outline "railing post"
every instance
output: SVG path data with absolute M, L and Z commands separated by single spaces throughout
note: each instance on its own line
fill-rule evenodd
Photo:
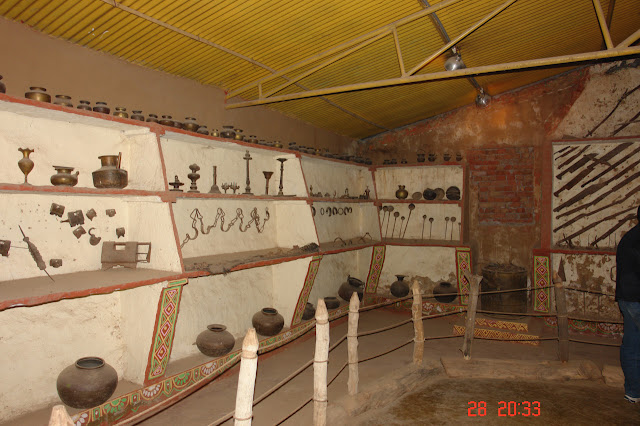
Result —
M 357 292 L 353 292 L 350 301 L 349 310 L 347 339 L 348 341 L 348 360 L 349 366 L 348 389 L 349 395 L 356 395 L 358 391 L 359 374 L 358 369 L 358 338 L 357 340 L 360 301 Z
M 55 405 L 52 409 L 51 415 L 48 426 L 75 426 L 71 418 L 63 405 Z
M 553 277 L 557 316 L 558 328 L 559 350 L 559 357 L 561 362 L 567 362 L 569 358 L 568 323 L 568 319 L 566 299 L 564 283 L 556 271 L 554 272 Z
M 250 426 L 252 422 L 252 411 L 256 377 L 257 367 L 257 352 L 259 345 L 258 339 L 254 328 L 250 328 L 247 332 L 242 345 L 241 359 L 234 417 L 234 426 Z
M 464 340 L 462 348 L 463 355 L 465 360 L 471 359 L 471 346 L 473 341 L 478 298 L 480 281 L 479 277 L 471 275 L 468 271 L 464 271 L 464 277 L 468 280 L 470 287 L 470 292 L 468 302 Z
M 422 316 L 422 299 L 420 286 L 418 280 L 414 280 L 412 287 L 413 297 L 412 312 L 412 316 L 414 328 L 414 341 L 413 364 L 416 365 L 422 365 L 424 350 L 424 334 Z
M 329 351 L 329 327 L 328 314 L 325 303 L 323 299 L 319 299 L 318 302 L 315 316 L 316 320 L 316 341 L 314 361 L 314 403 L 313 422 L 314 426 L 326 426 L 327 393 L 327 371 Z

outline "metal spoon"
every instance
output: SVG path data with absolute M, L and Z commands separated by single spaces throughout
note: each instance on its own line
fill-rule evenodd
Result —
M 449 217 L 445 217 L 445 223 L 446 221 L 445 227 L 444 240 L 446 240 L 446 235 L 448 227 L 448 223 L 450 219 Z
M 450 240 L 452 240 L 453 235 L 453 231 L 454 225 L 456 221 L 456 217 L 451 217 L 452 226 L 451 231 L 451 235 Z
M 388 211 L 388 207 L 387 206 L 383 206 L 382 208 L 383 214 L 382 222 L 381 223 L 381 227 L 385 226 L 384 225 L 385 218 Z
M 385 239 L 387 236 L 388 232 L 388 228 L 390 220 L 391 213 L 394 209 L 394 207 L 392 206 L 388 206 L 388 217 L 387 224 L 385 232 Z
M 401 225 L 400 225 L 398 237 L 400 238 L 402 233 L 403 225 L 405 218 L 405 216 L 401 216 Z
M 394 212 L 394 225 L 392 229 L 392 239 L 394 234 L 397 219 L 399 216 L 400 215 L 399 212 Z
M 409 210 L 409 214 L 407 218 L 407 221 L 405 226 L 404 231 L 402 234 L 402 238 L 404 238 L 412 212 L 415 208 L 416 207 L 415 204 L 411 203 L 408 206 Z
M 430 219 L 429 217 L 430 225 L 430 231 L 429 238 L 431 241 L 432 237 L 432 228 L 434 220 L 434 219 L 432 216 Z
M 428 215 L 424 215 L 422 216 L 423 220 L 422 231 L 421 236 L 421 240 L 424 240 L 424 227 L 426 222 L 427 216 Z

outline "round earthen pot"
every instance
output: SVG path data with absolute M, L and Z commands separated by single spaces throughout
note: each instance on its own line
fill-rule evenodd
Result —
M 447 282 L 442 282 L 437 286 L 433 288 L 433 294 L 436 300 L 441 303 L 451 303 L 456 299 L 457 295 L 452 293 L 456 293 L 456 290 L 451 283 Z
M 252 324 L 258 334 L 265 336 L 272 336 L 278 334 L 282 329 L 284 325 L 284 319 L 275 308 L 264 308 L 255 314 L 252 319 Z
M 113 394 L 116 388 L 118 382 L 118 378 L 116 370 L 105 362 L 102 358 L 96 357 L 85 357 L 79 359 L 73 364 L 64 369 L 57 378 L 57 391 L 60 398 L 65 404 L 71 407 L 79 409 L 85 409 L 97 406 L 107 401 Z
M 336 297 L 330 296 L 332 297 L 325 297 L 324 300 L 326 307 L 328 310 L 332 310 L 337 308 L 340 306 L 340 302 L 338 298 Z
M 406 276 L 404 275 L 396 275 L 397 279 L 390 287 L 390 292 L 396 297 L 406 297 L 409 293 L 409 286 L 407 282 L 403 281 Z
M 316 310 L 313 304 L 311 303 L 307 303 L 302 316 L 302 320 L 308 320 L 314 318 Z
M 218 357 L 229 353 L 233 348 L 235 344 L 235 340 L 230 332 L 226 331 L 227 327 L 221 324 L 211 324 L 207 326 L 207 330 L 202 331 L 197 337 L 196 341 L 196 345 L 203 354 L 212 357 Z
M 339 296 L 345 301 L 350 302 L 351 297 L 354 292 L 358 293 L 358 297 L 361 301 L 363 298 L 363 290 L 364 282 L 356 278 L 348 276 L 347 281 L 343 283 L 340 287 L 338 291 Z

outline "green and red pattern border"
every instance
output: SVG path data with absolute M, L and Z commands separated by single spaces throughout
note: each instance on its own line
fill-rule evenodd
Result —
M 533 272 L 534 294 L 534 312 L 550 313 L 550 289 L 546 286 L 549 286 L 551 281 L 550 276 L 550 257 L 546 255 L 533 255 Z
M 152 383 L 164 377 L 165 371 L 171 354 L 176 322 L 177 320 L 183 285 L 187 283 L 186 279 L 169 282 L 167 287 L 162 290 L 160 297 L 151 347 L 145 375 L 145 385 Z
M 377 245 L 372 247 L 372 255 L 370 264 L 370 268 L 365 287 L 365 293 L 373 294 L 376 293 L 379 280 L 384 264 L 386 249 L 386 245 Z
M 623 334 L 623 324 L 579 320 L 569 319 L 569 329 L 582 334 L 594 334 L 599 336 L 616 337 L 621 337 Z M 557 317 L 545 317 L 545 325 L 553 327 L 557 327 Z
M 458 286 L 458 290 L 461 294 L 460 299 L 462 305 L 467 305 L 468 301 L 468 296 L 470 289 L 470 284 L 464 275 L 464 271 L 468 271 L 471 272 L 471 251 L 469 247 L 456 247 L 456 267 Z
M 301 322 L 304 310 L 308 301 L 309 295 L 312 288 L 319 269 L 320 262 L 323 256 L 319 255 L 313 257 L 309 265 L 305 280 L 291 321 L 291 326 L 295 326 Z

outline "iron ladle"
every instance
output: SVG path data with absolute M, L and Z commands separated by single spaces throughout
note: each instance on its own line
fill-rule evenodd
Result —
M 427 215 L 424 215 L 422 216 L 423 220 L 422 231 L 421 236 L 421 240 L 424 240 L 424 229 L 427 217 Z
M 451 232 L 450 236 L 451 234 L 450 240 L 452 240 L 453 235 L 453 231 L 454 225 L 456 221 L 456 217 L 451 217 L 452 229 L 451 227 Z
M 408 225 L 412 212 L 415 208 L 416 207 L 415 204 L 411 203 L 408 206 L 409 210 L 409 214 L 407 218 L 407 221 L 405 225 L 404 231 L 402 234 L 402 238 L 404 238 L 406 234 L 406 232 Z
M 434 220 L 434 219 L 432 216 L 430 219 L 429 217 L 430 225 L 430 231 L 429 238 L 431 241 L 432 237 L 432 227 Z
M 403 225 L 405 218 L 405 216 L 401 216 L 401 225 L 400 225 L 398 238 L 400 238 L 402 233 Z M 392 236 L 393 238 L 393 235 Z
M 444 240 L 446 240 L 446 235 L 448 228 L 448 224 L 450 220 L 450 218 L 449 217 L 445 217 L 445 227 Z
M 385 238 L 387 237 L 388 231 L 388 225 L 389 227 L 391 213 L 394 209 L 394 207 L 392 206 L 388 206 L 388 215 L 387 224 L 385 232 Z
M 399 216 L 400 215 L 399 212 L 394 212 L 394 225 L 392 229 L 392 239 L 394 234 L 397 219 Z

